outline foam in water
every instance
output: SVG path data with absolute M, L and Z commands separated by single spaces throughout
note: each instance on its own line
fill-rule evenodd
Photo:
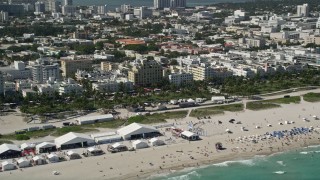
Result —
M 304 152 L 300 152 L 300 154 L 305 154 L 303 155 L 315 153 L 320 153 L 320 151 L 302 151 Z
M 300 154 L 308 154 L 310 152 L 300 152 Z
M 306 148 L 319 148 L 320 146 L 320 145 L 314 145 L 305 147 Z
M 196 178 L 194 177 L 200 178 L 201 176 L 200 174 L 195 171 L 192 171 L 186 174 L 173 177 L 168 178 L 167 180 L 190 180 L 192 178 Z
M 233 164 L 238 163 L 244 165 L 250 166 L 254 166 L 255 164 L 253 160 L 254 159 L 248 159 L 250 160 L 246 160 L 230 161 L 226 161 L 221 163 L 213 164 L 215 166 L 226 167 L 230 165 L 228 164 Z
M 284 161 L 278 161 L 276 162 L 282 166 L 287 166 L 282 162 Z
M 287 172 L 283 171 L 277 171 L 273 173 L 277 174 L 285 174 Z

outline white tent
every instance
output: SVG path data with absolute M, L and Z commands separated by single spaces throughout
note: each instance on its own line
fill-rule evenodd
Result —
M 20 145 L 21 149 L 23 150 L 34 149 L 36 145 L 32 143 L 24 143 Z
M 196 101 L 194 100 L 190 98 L 190 99 L 187 100 L 187 102 L 195 103 L 194 102 Z
M 126 140 L 134 138 L 145 138 L 154 134 L 160 134 L 159 130 L 158 130 L 152 126 L 149 126 L 141 124 L 135 123 L 133 123 L 129 125 L 122 128 L 118 130 L 117 129 L 117 133 L 122 136 L 123 139 Z
M 28 160 L 24 158 L 19 158 L 21 159 L 18 159 L 17 163 L 20 168 L 29 167 L 30 165 L 30 160 Z
M 116 143 L 111 146 L 114 148 L 122 148 L 127 147 L 125 145 L 118 143 Z
M 110 136 L 103 136 L 94 138 L 94 141 L 99 144 L 110 143 L 117 142 L 122 140 L 122 136 L 118 135 L 114 135 Z
M 36 156 L 32 158 L 32 159 L 36 165 L 46 164 L 45 163 L 45 159 L 41 156 Z
M 224 96 L 212 96 L 211 101 L 213 101 L 215 103 L 224 103 L 226 99 Z
M 140 149 L 149 147 L 148 146 L 148 144 L 147 143 L 140 140 L 137 140 L 133 142 L 132 145 L 135 149 Z
M 153 146 L 160 146 L 165 144 L 164 141 L 161 140 L 157 138 L 153 138 L 151 139 L 150 140 L 150 144 Z
M 37 145 L 36 146 L 36 151 L 39 153 L 41 153 L 43 149 L 49 149 L 47 148 L 54 149 L 55 149 L 56 145 L 53 143 L 48 142 L 44 142 L 42 143 L 41 143 Z M 44 152 L 46 152 L 45 150 Z
M 196 134 L 192 132 L 188 131 L 184 131 L 181 133 L 181 137 L 188 140 L 198 140 L 199 139 L 199 135 Z
M 100 149 L 95 147 L 91 147 L 87 149 L 89 155 L 99 155 L 105 153 Z
M 100 151 L 101 150 L 95 147 L 90 147 L 86 150 L 90 152 Z
M 80 159 L 81 157 L 79 154 L 73 151 L 69 151 L 68 150 L 67 155 L 70 160 L 73 159 Z
M 85 124 L 91 124 L 100 122 L 104 122 L 113 120 L 114 118 L 112 114 L 105 114 L 105 115 L 89 116 L 82 117 L 78 118 L 77 119 L 78 124 L 82 125 Z
M 59 158 L 56 154 L 52 153 L 47 156 L 49 161 L 52 162 L 58 162 L 59 160 Z
M 12 170 L 16 168 L 16 166 L 12 163 L 8 161 L 5 161 L 1 163 L 2 171 Z
M 13 144 L 4 144 L 0 145 L 0 157 L 1 155 L 2 154 L 8 151 L 14 151 L 21 152 L 21 149 L 17 146 Z
M 56 145 L 57 145 L 57 148 L 66 149 L 78 147 L 82 147 L 94 144 L 94 141 L 89 135 L 78 133 L 71 132 L 59 137 L 54 140 Z

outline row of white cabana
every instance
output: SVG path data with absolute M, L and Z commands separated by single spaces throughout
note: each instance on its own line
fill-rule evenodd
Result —
M 2 171 L 15 170 L 13 169 L 20 168 L 24 168 L 32 166 L 43 165 L 49 163 L 56 163 L 60 161 L 62 156 L 60 154 L 60 156 L 55 153 L 51 153 L 47 155 L 37 155 L 33 157 L 30 159 L 27 158 L 29 157 L 24 157 L 20 158 L 17 160 L 8 160 L 1 163 L 1 167 Z M 77 152 L 70 150 L 69 152 L 68 150 L 64 157 L 66 160 L 79 159 L 81 158 L 80 154 L 77 153 Z M 89 147 L 87 150 L 88 152 L 93 153 L 97 152 L 101 152 L 101 150 L 95 147 Z
M 55 153 L 51 153 L 47 155 L 39 154 L 29 159 L 26 157 L 19 158 L 18 160 L 8 160 L 1 163 L 1 167 L 2 171 L 12 170 L 18 168 L 22 168 L 29 167 L 33 165 L 41 165 L 49 163 L 56 163 L 60 161 L 60 156 L 59 156 Z M 164 141 L 161 140 L 157 138 L 153 138 L 148 141 L 148 142 L 141 140 L 137 140 L 132 142 L 132 147 L 135 149 L 140 149 L 147 148 L 150 146 L 158 146 L 165 145 Z M 37 145 L 28 143 L 23 144 L 19 147 L 23 150 L 32 148 L 36 148 L 39 152 L 39 148 L 50 147 L 56 144 L 53 143 L 45 142 Z M 70 150 L 66 152 L 65 158 L 68 160 L 77 159 L 81 158 L 80 154 L 79 154 L 74 151 Z M 86 152 L 93 153 L 98 151 L 102 151 L 102 150 L 95 147 L 89 147 Z M 126 146 L 118 142 L 112 145 L 112 147 L 116 149 L 119 148 L 126 147 Z

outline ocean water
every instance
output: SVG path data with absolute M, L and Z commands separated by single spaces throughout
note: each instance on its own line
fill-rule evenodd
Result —
M 109 8 L 111 10 L 121 6 L 123 4 L 129 4 L 133 6 L 149 6 L 149 7 L 153 6 L 153 0 L 73 0 L 74 5 L 103 5 L 107 4 Z M 187 5 L 188 7 L 192 7 L 198 5 L 208 5 L 217 3 L 222 2 L 240 2 L 249 1 L 247 0 L 187 0 Z
M 153 180 L 320 180 L 320 146 L 310 146 L 310 147 L 301 149 L 297 151 L 282 153 L 269 156 L 257 156 L 251 159 L 243 160 L 228 161 L 204 167 L 184 170 L 172 174 L 149 178 Z

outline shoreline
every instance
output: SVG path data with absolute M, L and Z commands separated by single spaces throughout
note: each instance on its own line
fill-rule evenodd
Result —
M 310 103 L 303 101 L 299 104 L 286 104 L 279 108 L 257 111 L 245 110 L 242 112 L 226 112 L 225 114 L 213 116 L 211 119 L 198 119 L 189 117 L 184 119 L 167 121 L 175 124 L 178 128 L 187 129 L 190 122 L 198 123 L 197 128 L 201 128 L 205 132 L 206 136 L 201 136 L 202 140 L 189 142 L 180 138 L 173 138 L 173 141 L 168 141 L 167 145 L 147 148 L 135 151 L 116 153 L 115 154 L 107 153 L 101 156 L 96 156 L 74 160 L 37 166 L 10 171 L 0 172 L 0 178 L 4 178 L 8 180 L 13 179 L 25 178 L 34 180 L 46 178 L 55 179 L 55 178 L 62 179 L 95 179 L 101 180 L 110 179 L 152 179 L 164 174 L 170 175 L 175 172 L 186 170 L 189 168 L 201 168 L 210 165 L 231 161 L 251 159 L 255 156 L 260 155 L 268 156 L 279 153 L 287 152 L 306 147 L 320 144 L 320 120 L 315 120 L 311 118 L 315 115 L 320 116 L 320 102 L 316 103 Z M 268 132 L 288 130 L 298 127 L 310 127 L 311 125 L 317 129 L 303 135 L 303 133 L 285 138 L 264 138 L 259 135 L 263 135 Z M 215 146 L 216 142 L 221 142 L 226 149 L 221 151 L 216 151 Z M 172 137 L 171 133 L 163 129 L 160 130 L 165 133 L 162 140 Z M 257 143 L 253 143 L 249 137 L 256 137 L 259 136 Z M 230 118 L 241 122 L 241 124 L 229 123 Z M 102 150 L 106 152 L 107 144 L 100 145 Z M 61 174 L 57 176 L 52 175 L 52 171 L 57 171 Z M 284 121 L 295 121 L 295 123 L 285 125 Z M 75 149 L 75 151 L 81 154 L 85 149 Z M 224 131 L 229 128 L 233 133 L 229 134 Z M 311 121 L 303 121 L 302 118 L 307 118 Z M 249 131 L 242 131 L 244 126 Z M 248 137 L 245 139 L 239 140 L 240 137 Z M 272 127 L 266 126 L 272 123 Z M 129 144 L 129 142 L 121 142 L 125 143 Z M 262 128 L 255 128 L 258 126 Z
M 242 153 L 237 155 L 240 155 L 235 158 L 235 154 L 231 157 L 222 156 L 217 159 L 212 160 L 205 160 L 197 162 L 191 163 L 187 166 L 178 165 L 170 167 L 163 169 L 160 173 L 156 173 L 152 171 L 144 173 L 138 177 L 136 176 L 130 175 L 118 178 L 116 179 L 124 179 L 137 180 L 142 178 L 151 180 L 157 178 L 159 178 L 172 175 L 172 174 L 182 172 L 186 172 L 191 171 L 188 169 L 195 169 L 195 170 L 209 167 L 218 164 L 226 162 L 230 162 L 235 161 L 233 162 L 244 160 L 249 160 L 254 158 L 258 156 L 263 156 L 270 157 L 275 155 L 280 154 L 301 150 L 310 146 L 320 146 L 320 141 L 316 142 L 311 142 L 311 143 L 306 145 L 306 146 L 295 147 L 292 149 L 287 148 L 286 150 L 270 153 L 272 152 L 263 152 L 254 154 L 250 153 Z

